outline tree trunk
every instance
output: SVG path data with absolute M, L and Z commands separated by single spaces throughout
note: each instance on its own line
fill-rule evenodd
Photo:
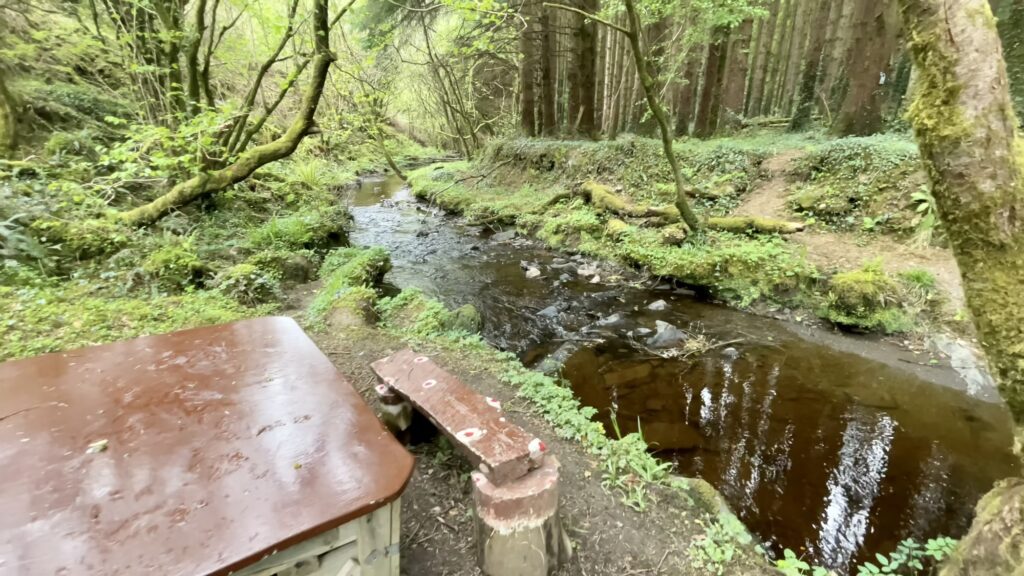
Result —
M 910 39 L 910 49 L 919 72 L 914 100 L 908 114 L 933 185 L 936 203 L 959 264 L 972 317 L 1003 396 L 1017 422 L 1024 424 L 1024 291 L 1020 285 L 1024 270 L 1024 162 L 998 38 L 986 0 L 963 0 L 953 8 L 940 0 L 900 0 Z
M 770 57 L 770 65 L 759 114 L 766 116 L 772 115 L 775 110 L 775 105 L 778 101 L 777 94 L 780 90 L 785 76 L 785 65 L 788 60 L 789 33 L 793 16 L 794 0 L 784 0 L 776 25 L 776 32 Z
M 673 139 L 667 115 L 659 100 L 656 84 L 649 72 L 646 58 L 642 51 L 640 36 L 642 28 L 640 18 L 635 8 L 633 0 L 625 0 L 626 12 L 630 27 L 628 37 L 632 51 L 638 77 L 643 89 L 651 112 L 658 122 L 665 156 L 672 168 L 676 190 L 675 204 L 684 222 L 695 232 L 703 227 L 692 210 L 686 197 L 687 189 L 691 187 L 684 179 L 673 149 Z
M 817 12 L 813 21 L 810 38 L 807 49 L 805 67 L 801 78 L 796 107 L 789 126 L 789 131 L 797 131 L 805 129 L 810 122 L 814 106 L 820 66 L 828 25 L 830 6 L 833 2 L 829 0 L 815 0 Z
M 746 115 L 751 117 L 760 115 L 763 95 L 765 87 L 765 82 L 771 60 L 774 56 L 772 49 L 781 0 L 774 0 L 770 6 L 768 16 L 762 27 L 758 42 L 757 50 L 753 66 L 754 72 L 751 81 L 746 111 Z
M 595 118 L 595 106 L 598 101 L 596 93 L 597 82 L 596 73 L 597 68 L 596 25 L 593 21 L 580 17 L 577 27 L 578 41 L 576 54 L 580 63 L 572 68 L 579 70 L 576 76 L 578 80 L 578 111 L 571 116 L 570 121 L 577 123 L 577 132 L 590 138 L 596 137 L 597 133 Z M 598 11 L 598 0 L 581 0 L 582 9 L 592 13 Z
M 303 97 L 299 112 L 286 132 L 277 140 L 251 149 L 242 153 L 234 163 L 220 170 L 201 174 L 175 186 L 167 193 L 150 203 L 120 214 L 122 221 L 133 226 L 144 226 L 154 222 L 175 209 L 183 206 L 205 195 L 220 191 L 247 178 L 260 167 L 288 156 L 293 153 L 306 135 L 314 126 L 314 119 L 331 66 L 335 59 L 329 45 L 330 26 L 328 22 L 329 0 L 315 0 L 313 19 L 313 38 L 316 55 L 312 63 L 313 72 Z M 335 22 L 345 13 L 355 1 L 350 0 L 335 18 Z
M 1024 119 L 1024 0 L 1005 0 L 1002 9 L 1007 15 L 999 20 L 999 31 L 1001 35 L 1011 94 L 1018 114 L 1018 119 Z
M 721 123 L 730 128 L 738 128 L 742 122 L 747 77 L 749 70 L 749 50 L 753 23 L 752 19 L 747 19 L 733 32 L 729 50 L 727 70 L 722 99 L 722 113 L 724 117 Z
M 724 48 L 726 41 L 727 32 L 723 30 L 716 30 L 715 37 L 709 45 L 704 70 L 704 79 L 693 132 L 697 138 L 707 138 L 713 135 L 717 127 L 720 106 L 721 80 L 721 74 L 725 58 Z
M 199 53 L 206 30 L 205 16 L 207 0 L 197 0 L 194 7 L 194 22 L 186 49 L 186 55 L 185 59 L 187 82 L 188 110 L 190 115 L 197 115 L 203 103 L 201 92 L 202 82 L 201 78 L 202 70 L 199 60 Z
M 13 156 L 17 143 L 17 137 L 15 112 L 15 108 L 11 94 L 6 86 L 3 72 L 0 68 L 0 158 L 9 158 Z
M 520 128 L 523 134 L 528 137 L 534 137 L 537 133 L 535 83 L 537 64 L 536 52 L 534 46 L 533 36 L 536 32 L 536 19 L 534 15 L 533 0 L 524 0 L 521 6 L 521 14 L 524 20 L 525 24 L 519 35 L 519 49 L 521 56 L 519 79 L 520 107 Z
M 540 53 L 542 100 L 542 132 L 544 136 L 552 137 L 558 135 L 558 119 L 556 111 L 557 101 L 555 47 L 555 33 L 553 19 L 547 8 L 541 5 L 539 21 L 541 32 L 541 49 Z
M 1024 271 L 1024 143 L 1020 140 L 995 23 L 986 0 L 962 0 L 956 3 L 939 0 L 899 0 L 910 40 L 909 45 L 916 69 L 914 100 L 908 113 L 932 184 L 938 212 L 956 255 L 972 319 L 1000 390 L 1018 426 L 1024 423 L 1024 295 L 1021 285 Z M 1021 479 L 1000 482 L 980 503 L 973 525 L 941 572 L 942 576 L 966 576 L 974 574 L 1019 574 L 1024 558 L 1024 535 L 1020 530 L 1024 501 Z
M 690 132 L 690 124 L 693 118 L 694 104 L 694 97 L 699 79 L 698 75 L 700 63 L 699 58 L 692 50 L 686 57 L 682 81 L 677 87 L 675 109 L 676 116 L 675 121 L 675 135 L 679 137 L 688 136 Z
M 605 93 L 607 78 L 607 50 L 606 46 L 607 42 L 606 36 L 607 32 L 602 28 L 595 27 L 594 31 L 595 37 L 595 73 L 594 124 L 592 138 L 598 138 L 602 129 L 604 122 L 604 107 Z
M 888 93 L 887 86 L 891 79 L 890 60 L 894 50 L 898 25 L 892 19 L 890 0 L 859 0 L 856 23 L 856 36 L 853 48 L 852 64 L 849 70 L 849 88 L 838 116 L 833 126 L 833 133 L 840 136 L 858 135 L 863 136 L 877 133 L 883 129 L 884 119 L 885 99 Z
M 807 24 L 809 14 L 813 9 L 813 0 L 803 0 L 794 4 L 795 14 L 788 56 L 789 61 L 786 67 L 786 74 L 780 99 L 778 103 L 782 114 L 787 115 L 793 110 L 794 95 L 802 67 L 805 62 L 806 56 Z

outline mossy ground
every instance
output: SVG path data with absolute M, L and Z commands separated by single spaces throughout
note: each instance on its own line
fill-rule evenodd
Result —
M 105 216 L 113 209 L 130 206 L 159 192 L 130 183 L 123 164 L 96 165 L 88 152 L 65 146 L 45 159 L 0 170 L 0 220 L 11 219 L 5 229 L 0 304 L 7 312 L 0 334 L 0 360 L 267 314 L 280 307 L 286 285 L 311 280 L 327 251 L 345 243 L 349 216 L 337 193 L 360 173 L 385 171 L 385 164 L 369 141 L 336 142 L 337 152 L 310 141 L 293 158 L 267 166 L 246 182 L 169 215 L 148 229 L 130 229 Z M 437 155 L 395 135 L 400 159 Z

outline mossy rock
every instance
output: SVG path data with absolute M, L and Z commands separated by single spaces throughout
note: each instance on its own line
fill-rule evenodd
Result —
M 275 273 L 284 283 L 299 284 L 308 282 L 316 278 L 320 259 L 315 252 L 307 250 L 296 251 L 278 250 L 263 250 L 249 257 L 246 262 L 268 272 Z
M 660 232 L 660 239 L 662 244 L 668 246 L 680 246 L 685 242 L 688 235 L 688 230 L 684 224 L 672 224 L 662 228 Z
M 333 330 L 342 330 L 346 328 L 368 326 L 374 324 L 377 316 L 374 308 L 377 302 L 377 294 L 372 288 L 362 287 L 351 287 L 334 296 L 326 315 L 326 323 Z
M 483 324 L 483 320 L 479 312 L 473 305 L 468 304 L 462 306 L 451 312 L 445 320 L 444 325 L 444 330 L 452 332 L 462 332 L 472 334 L 478 333 L 482 330 Z
M 321 249 L 344 244 L 347 238 L 348 213 L 342 208 L 307 209 L 286 216 L 273 218 L 249 233 L 249 242 L 256 250 L 279 249 L 295 251 L 306 249 Z
M 839 273 L 832 277 L 824 304 L 819 311 L 819 316 L 843 328 L 861 331 L 881 331 L 887 333 L 907 332 L 913 328 L 913 320 L 903 308 L 904 290 L 900 283 L 882 270 L 880 262 L 876 261 L 865 264 L 861 269 Z
M 997 482 L 994 488 L 983 497 L 976 507 L 976 515 L 969 532 L 961 541 L 954 553 L 939 571 L 940 576 L 954 576 L 978 574 L 1005 575 L 1019 575 L 1024 565 L 1024 479 L 1014 478 Z
M 308 315 L 313 322 L 323 321 L 335 306 L 335 302 L 348 296 L 353 289 L 360 288 L 371 289 L 380 282 L 391 267 L 389 253 L 381 247 L 363 248 L 336 248 L 328 254 L 320 268 L 320 276 L 326 281 L 309 308 Z
M 279 276 L 273 272 L 267 271 L 249 263 L 243 263 L 231 267 L 218 274 L 215 280 L 215 284 L 218 290 L 237 301 L 248 306 L 254 306 L 280 300 L 282 296 Z
M 58 246 L 61 253 L 76 260 L 86 260 L 114 253 L 128 245 L 133 237 L 135 231 L 112 218 L 96 218 L 70 222 L 54 219 L 37 220 L 30 227 L 35 235 L 44 243 Z
M 628 232 L 629 228 L 628 224 L 622 220 L 618 219 L 610 219 L 605 226 L 605 231 L 606 235 L 612 238 L 617 238 Z
M 163 290 L 167 292 L 173 292 L 182 290 L 190 286 L 201 286 L 206 278 L 210 273 L 210 268 L 200 258 L 191 239 L 176 239 L 150 253 L 143 262 L 142 268 L 146 275 L 152 280 Z

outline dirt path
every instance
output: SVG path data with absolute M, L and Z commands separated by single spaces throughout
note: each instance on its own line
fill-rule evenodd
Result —
M 948 249 L 929 247 L 918 248 L 902 243 L 890 236 L 868 236 L 851 233 L 816 230 L 786 236 L 787 241 L 804 246 L 808 260 L 825 273 L 858 268 L 867 262 L 882 257 L 883 268 L 892 274 L 916 268 L 924 268 L 933 273 L 942 289 L 948 296 L 954 311 L 965 306 L 959 270 L 952 252 Z M 760 216 L 781 219 L 800 219 L 785 204 L 793 186 L 787 179 L 792 163 L 805 154 L 800 150 L 787 150 L 765 161 L 763 165 L 765 175 L 734 211 L 737 215 Z

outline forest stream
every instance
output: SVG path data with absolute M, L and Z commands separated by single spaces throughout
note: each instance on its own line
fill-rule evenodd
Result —
M 705 302 L 686 289 L 549 250 L 510 231 L 496 232 L 472 227 L 415 199 L 399 178 L 369 178 L 347 193 L 354 221 L 349 239 L 356 246 L 382 245 L 390 252 L 394 267 L 385 280 L 394 288 L 416 287 L 452 306 L 473 304 L 484 318 L 483 336 L 495 346 L 517 354 L 529 367 L 560 370 L 584 404 L 594 407 L 611 435 L 613 412 L 622 435 L 640 429 L 657 456 L 673 463 L 678 474 L 704 478 L 719 490 L 750 530 L 777 552 L 787 547 L 820 565 L 845 573 L 855 563 L 892 550 L 901 539 L 964 535 L 973 516 L 973 506 L 996 480 L 1017 473 L 1011 450 L 1010 417 L 990 384 L 967 366 L 929 365 L 928 355 L 913 355 L 890 344 L 748 314 Z M 688 357 L 661 357 L 656 348 L 672 338 L 704 338 L 711 349 Z

